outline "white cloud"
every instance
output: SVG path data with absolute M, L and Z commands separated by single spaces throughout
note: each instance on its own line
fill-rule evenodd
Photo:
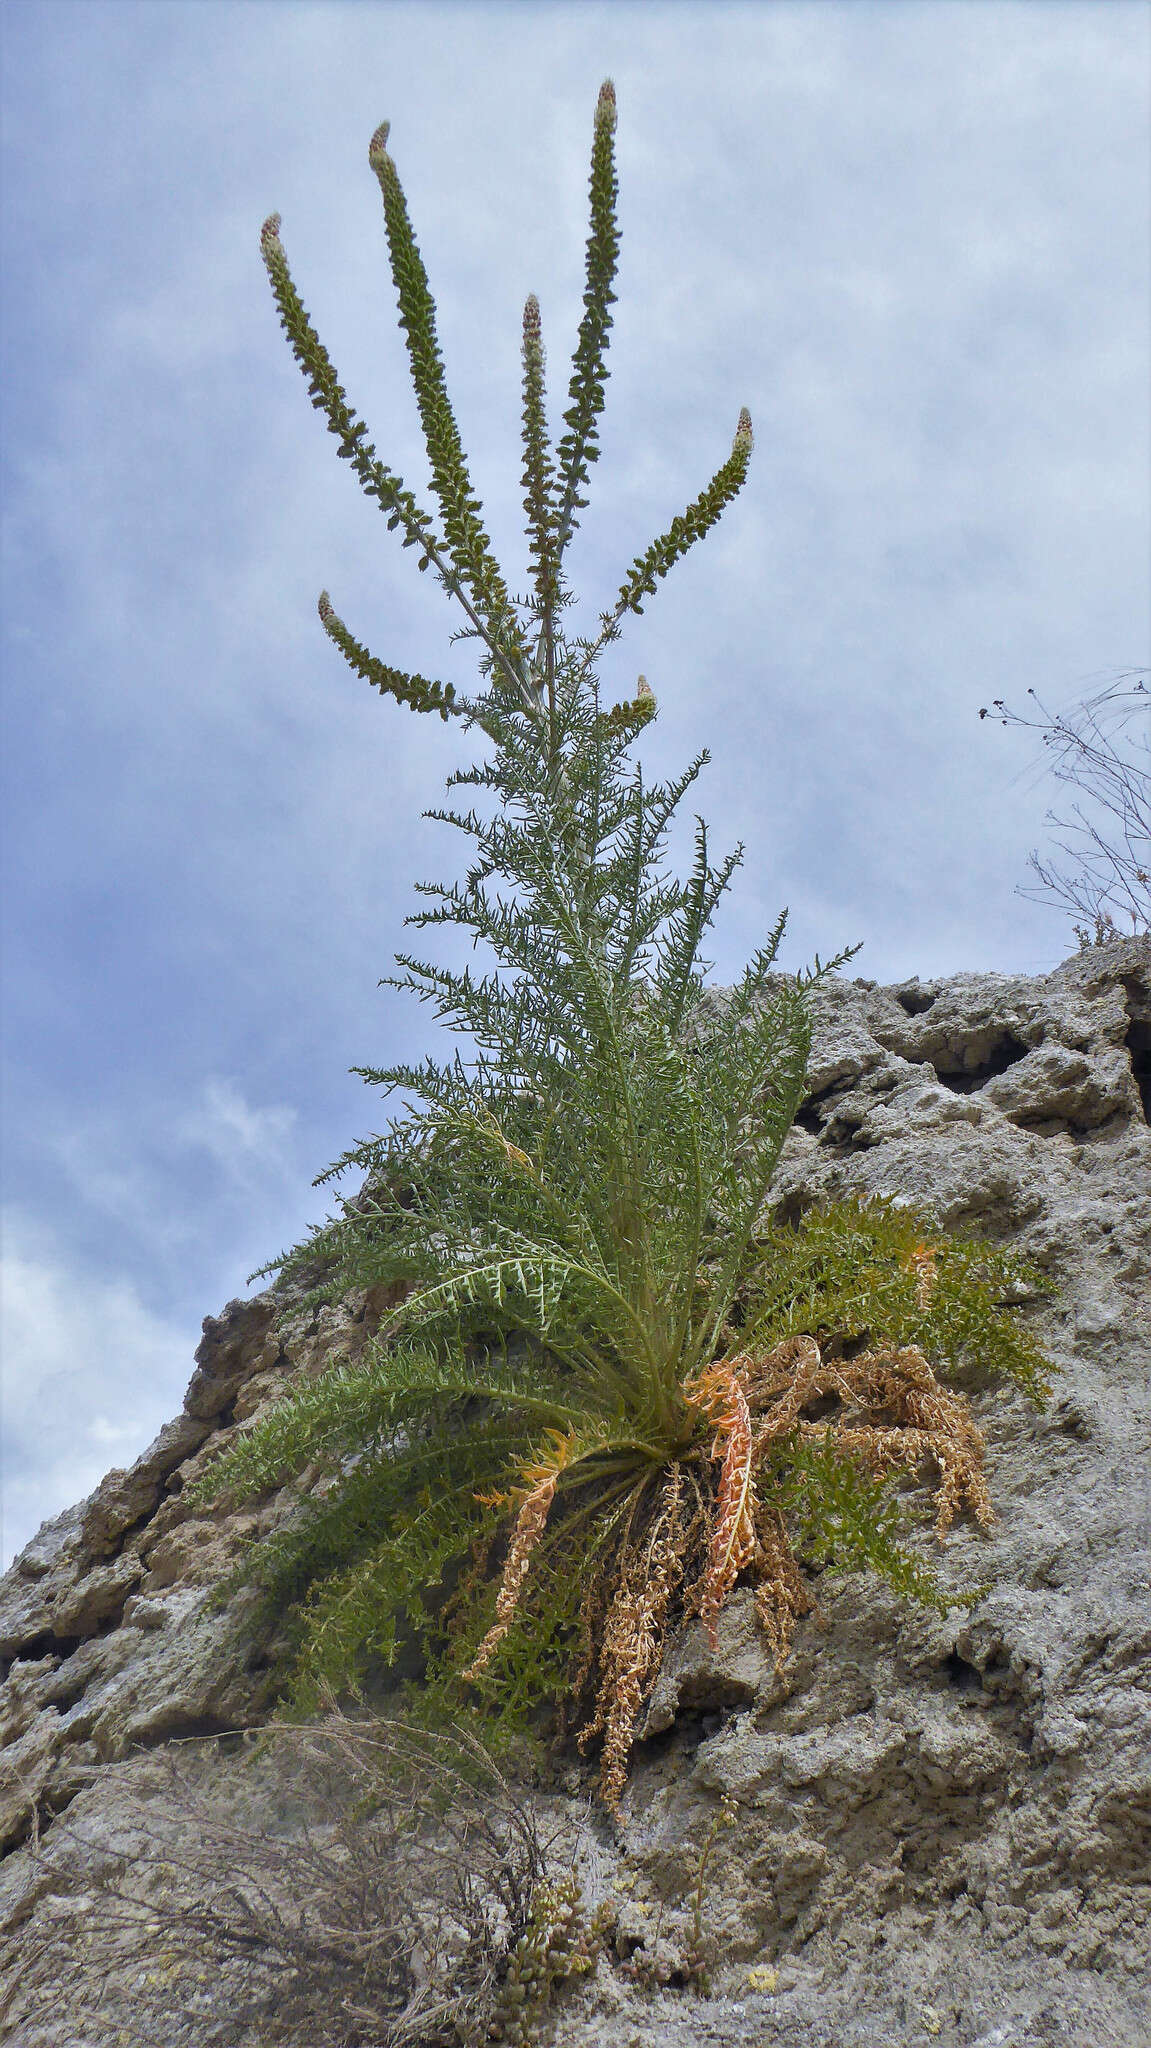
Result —
M 34 1533 L 41 1521 L 86 1496 L 113 1464 L 129 1465 L 178 1407 L 191 1372 L 198 1331 L 151 1311 L 129 1279 L 97 1276 L 74 1263 L 48 1233 L 14 1210 L 5 1211 L 0 1248 L 0 1357 L 2 1361 L 2 1450 L 0 1454 L 0 1570 Z
M 231 1078 L 207 1077 L 190 1102 L 141 1095 L 129 1119 L 120 1107 L 71 1114 L 67 1125 L 43 1132 L 44 1147 L 64 1171 L 72 1200 L 107 1225 L 114 1225 L 131 1245 L 134 1265 L 151 1257 L 159 1266 L 183 1254 L 190 1240 L 204 1237 L 206 1208 L 213 1212 L 216 1233 L 228 1235 L 241 1215 L 274 1213 L 309 1177 L 292 1139 L 298 1116 L 290 1106 L 253 1106 Z M 190 1207 L 171 1199 L 176 1186 L 197 1188 L 197 1201 Z
M 256 1108 L 246 1102 L 235 1082 L 214 1077 L 203 1083 L 199 1104 L 187 1116 L 175 1119 L 174 1131 L 178 1141 L 209 1154 L 229 1182 L 246 1186 L 254 1166 L 261 1177 L 285 1167 L 287 1142 L 298 1118 L 290 1107 Z
M 293 1148 L 296 1112 L 283 1106 L 254 1106 L 231 1079 L 206 1079 L 191 1101 L 140 1103 L 129 1117 L 114 1109 L 73 1112 L 67 1128 L 40 1127 L 43 1159 L 54 1159 L 62 1186 L 63 1229 L 40 1222 L 25 1202 L 5 1212 L 0 1244 L 0 1366 L 3 1401 L 0 1465 L 0 1569 L 43 1520 L 87 1494 L 112 1464 L 129 1464 L 179 1408 L 191 1372 L 201 1318 L 243 1287 L 248 1270 L 303 1233 L 327 1205 L 309 1187 L 314 1165 Z

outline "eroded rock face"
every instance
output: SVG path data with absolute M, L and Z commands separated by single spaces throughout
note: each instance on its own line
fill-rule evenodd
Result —
M 987 1539 L 959 1528 L 938 1556 L 946 1583 L 986 1588 L 977 1607 L 941 1617 L 907 1609 L 865 1578 L 833 1579 L 779 1674 L 741 1594 L 725 1610 L 717 1653 L 694 1626 L 672 1647 L 650 1705 L 620 1834 L 586 1812 L 574 1779 L 569 1829 L 591 1901 L 615 1885 L 639 1963 L 672 1952 L 690 1922 L 704 1847 L 711 1840 L 703 1918 L 723 1960 L 711 1999 L 645 1998 L 613 1968 L 558 2019 L 560 2042 L 886 2042 L 1131 2044 L 1151 2038 L 1145 1982 L 1151 1855 L 1151 943 L 1132 939 L 1080 954 L 1048 978 L 965 975 L 926 985 L 834 982 L 818 994 L 809 1098 L 786 1148 L 774 1196 L 793 1215 L 822 1197 L 867 1192 L 914 1202 L 943 1225 L 1016 1245 L 1058 1281 L 1058 1297 L 1031 1307 L 1059 1376 L 1046 1414 L 1011 1390 L 976 1394 L 999 1521 Z M 358 1352 L 383 1308 L 361 1297 L 311 1317 L 290 1294 L 266 1294 L 207 1321 L 184 1411 L 128 1473 L 111 1473 L 88 1502 L 47 1524 L 0 1583 L 0 1831 L 12 1850 L 0 1887 L 9 1926 L 66 1905 L 84 1878 L 64 1845 L 35 1859 L 25 1841 L 34 1805 L 99 1837 L 103 1765 L 176 1735 L 244 1730 L 267 1708 L 267 1672 L 246 1668 L 227 1613 L 210 1611 L 206 1597 L 243 1545 L 293 1511 L 299 1491 L 192 1516 L 181 1496 L 217 1443 L 301 1374 Z M 74 2039 L 109 2043 L 81 1985 Z M 204 2027 L 153 2038 L 203 2048 L 218 2037 Z M 60 2038 L 16 2022 L 17 2042 Z M 714 1833 L 724 1798 L 735 1824 Z M 220 1784 L 240 1766 L 221 1752 Z
M 238 1512 L 223 1507 L 192 1514 L 182 1494 L 233 1431 L 281 1393 L 291 1378 L 355 1356 L 378 1325 L 381 1305 L 361 1295 L 313 1315 L 289 1292 L 229 1303 L 220 1318 L 207 1318 L 184 1408 L 128 1471 L 111 1471 L 89 1499 L 43 1526 L 0 1583 L 0 1850 L 22 1842 L 37 1811 L 41 1827 L 69 1804 L 89 1767 L 175 1737 L 241 1730 L 260 1720 L 269 1700 L 267 1672 L 238 1649 L 235 1626 L 246 1596 L 217 1612 L 207 1600 L 246 1545 L 292 1513 L 300 1492 L 290 1487 Z

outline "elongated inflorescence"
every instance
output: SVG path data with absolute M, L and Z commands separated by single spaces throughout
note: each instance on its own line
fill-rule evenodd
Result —
M 516 662 L 526 659 L 508 593 L 480 517 L 482 508 L 471 484 L 466 458 L 447 389 L 436 329 L 435 306 L 396 168 L 387 150 L 388 123 L 376 130 L 368 157 L 381 189 L 391 267 L 399 302 L 399 323 L 407 342 L 410 367 L 435 492 L 441 508 L 448 553 L 459 578 L 491 635 Z
M 372 138 L 368 158 L 381 192 L 390 262 L 441 528 L 420 507 L 401 479 L 380 462 L 295 289 L 281 241 L 279 215 L 265 222 L 260 247 L 284 328 L 313 398 L 368 495 L 375 498 L 406 545 L 417 546 L 419 568 L 432 567 L 445 592 L 464 607 L 470 632 L 484 644 L 483 664 L 498 689 L 509 688 L 520 711 L 546 705 L 549 753 L 555 763 L 561 670 L 571 665 L 571 650 L 560 644 L 559 613 L 570 600 L 563 570 L 565 552 L 584 508 L 591 464 L 597 460 L 607 374 L 606 356 L 619 248 L 614 140 L 617 102 L 610 79 L 601 88 L 594 119 L 583 313 L 573 357 L 563 435 L 553 452 L 547 428 L 543 346 L 538 301 L 530 295 L 525 306 L 523 337 L 523 482 L 534 595 L 526 608 L 514 604 L 486 531 L 447 387 L 433 297 L 389 144 L 390 122 L 381 123 Z M 750 418 L 742 412 L 733 452 L 705 490 L 636 561 L 613 609 L 604 614 L 592 655 L 615 636 L 624 611 L 637 610 L 678 559 L 710 530 L 743 483 L 751 447 Z M 483 721 L 483 708 L 381 661 L 348 632 L 329 605 L 322 615 L 329 635 L 359 676 L 411 708 L 449 715 L 453 708 Z M 587 679 L 587 653 L 575 673 Z
M 309 394 L 316 409 L 324 412 L 330 430 L 338 437 L 340 457 L 350 461 L 367 495 L 374 497 L 388 515 L 390 527 L 401 527 L 405 545 L 417 545 L 425 562 L 437 548 L 433 524 L 395 474 L 377 459 L 373 444 L 367 440 L 367 425 L 355 415 L 327 352 L 311 324 L 294 284 L 280 237 L 281 217 L 274 213 L 265 221 L 261 234 L 261 251 L 286 336 L 308 382 Z
M 523 379 L 524 509 L 527 514 L 527 534 L 535 591 L 534 608 L 538 623 L 536 654 L 537 673 L 542 669 L 541 685 L 547 696 L 549 718 L 554 720 L 555 712 L 557 610 L 562 596 L 555 471 L 546 422 L 545 355 L 538 302 L 533 293 L 525 300 L 522 345 Z
M 383 696 L 391 695 L 398 701 L 420 711 L 438 711 L 443 719 L 447 720 L 457 693 L 452 685 L 430 680 L 418 674 L 397 670 L 379 660 L 354 638 L 332 607 L 329 595 L 325 590 L 318 600 L 318 612 L 325 630 L 353 669 Z
M 557 550 L 560 560 L 578 524 L 577 513 L 586 508 L 587 500 L 579 495 L 588 484 L 590 465 L 599 458 L 598 421 L 603 409 L 607 374 L 606 354 L 619 252 L 619 233 L 616 218 L 617 184 L 614 157 L 614 138 L 617 116 L 615 87 L 609 79 L 601 86 L 596 108 L 589 189 L 591 225 L 586 251 L 586 276 L 582 318 L 572 366 L 568 408 L 563 417 L 567 431 L 559 443 L 559 501 L 557 521 Z
M 707 488 L 635 562 L 620 589 L 614 612 L 605 615 L 605 624 L 614 624 L 627 609 L 637 614 L 643 611 L 642 599 L 656 592 L 658 582 L 667 576 L 673 566 L 716 525 L 723 511 L 744 486 L 753 445 L 752 424 L 746 407 L 741 412 L 730 456 L 715 474 Z

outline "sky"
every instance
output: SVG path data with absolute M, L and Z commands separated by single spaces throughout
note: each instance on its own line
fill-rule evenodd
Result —
M 1137 0 L 703 0 L 466 0 L 7 0 L 2 12 L 4 932 L 2 1565 L 39 1525 L 138 1453 L 181 1402 L 201 1324 L 330 1206 L 312 1177 L 388 1113 L 347 1070 L 438 1049 L 428 1013 L 378 984 L 403 938 L 415 882 L 458 872 L 450 834 L 420 817 L 470 753 L 457 730 L 380 702 L 342 663 L 315 618 L 321 586 L 359 637 L 394 664 L 468 684 L 452 613 L 339 463 L 280 333 L 256 246 L 261 220 L 275 208 L 298 287 L 386 461 L 422 494 L 426 476 L 366 144 L 384 117 L 436 298 L 448 379 L 498 555 L 523 588 L 518 345 L 523 299 L 538 293 L 557 398 L 580 314 L 591 113 L 604 75 L 618 88 L 622 250 L 602 453 L 571 567 L 592 619 L 644 547 L 726 456 L 741 404 L 752 410 L 757 447 L 745 493 L 633 624 L 602 672 L 610 702 L 646 673 L 661 710 L 640 751 L 653 774 L 712 751 L 697 797 L 719 847 L 742 839 L 746 858 L 714 938 L 715 980 L 733 979 L 786 903 L 789 967 L 862 940 L 852 972 L 880 981 L 974 970 L 1044 973 L 1075 949 L 1066 915 L 1016 894 L 1055 797 L 1035 736 L 979 720 L 979 707 L 1034 690 L 1059 710 L 1149 658 L 1151 12 Z

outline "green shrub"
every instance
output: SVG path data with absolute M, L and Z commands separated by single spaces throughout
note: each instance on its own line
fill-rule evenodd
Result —
M 960 1510 L 989 1519 L 980 1438 L 962 1394 L 941 1387 L 930 1363 L 974 1354 L 1034 1391 L 1041 1366 L 964 1251 L 885 1211 L 833 1210 L 798 1234 L 762 1233 L 772 1173 L 802 1096 L 810 1036 L 806 992 L 829 968 L 789 977 L 775 969 L 783 916 L 707 1028 L 699 1023 L 706 935 L 741 853 L 713 862 L 703 821 L 687 878 L 670 875 L 664 857 L 671 822 L 708 756 L 668 783 L 650 785 L 628 755 L 656 707 L 642 676 L 630 701 L 604 707 L 595 664 L 675 562 L 709 531 L 744 482 L 753 441 L 747 413 L 709 486 L 633 564 L 590 639 L 565 632 L 567 554 L 596 455 L 617 253 L 611 84 L 595 110 L 585 303 L 559 444 L 548 440 L 539 307 L 529 298 L 523 328 L 523 476 L 532 589 L 516 602 L 490 552 L 443 378 L 434 307 L 383 128 L 371 146 L 440 522 L 377 457 L 296 294 L 273 216 L 262 245 L 282 321 L 314 399 L 364 487 L 466 615 L 484 687 L 474 696 L 385 665 L 355 639 L 322 596 L 321 619 L 354 670 L 386 696 L 477 730 L 488 745 L 480 763 L 450 778 L 468 806 L 432 813 L 469 839 L 471 864 L 461 883 L 425 886 L 415 927 L 458 926 L 488 951 L 489 971 L 456 970 L 403 954 L 393 986 L 416 992 L 462 1041 L 454 1059 L 356 1071 L 404 1105 L 386 1129 L 335 1163 L 367 1174 L 365 1190 L 278 1267 L 298 1275 L 325 1261 L 329 1288 L 389 1282 L 400 1302 L 361 1362 L 301 1387 L 227 1451 L 198 1493 L 260 1492 L 316 1461 L 331 1483 L 293 1525 L 248 1561 L 275 1609 L 296 1614 L 296 1701 L 305 1706 L 418 1640 L 440 1696 L 525 1715 L 541 1700 L 566 1701 L 585 1745 L 601 1737 L 603 1794 L 618 1802 L 639 1711 L 676 1618 L 697 1611 L 710 1629 L 741 1573 L 756 1581 L 759 1612 L 779 1657 L 812 1597 L 799 1559 L 871 1565 L 908 1594 L 936 1598 L 930 1576 L 903 1546 L 886 1483 L 892 1472 L 924 1466 L 939 1486 L 941 1528 Z

